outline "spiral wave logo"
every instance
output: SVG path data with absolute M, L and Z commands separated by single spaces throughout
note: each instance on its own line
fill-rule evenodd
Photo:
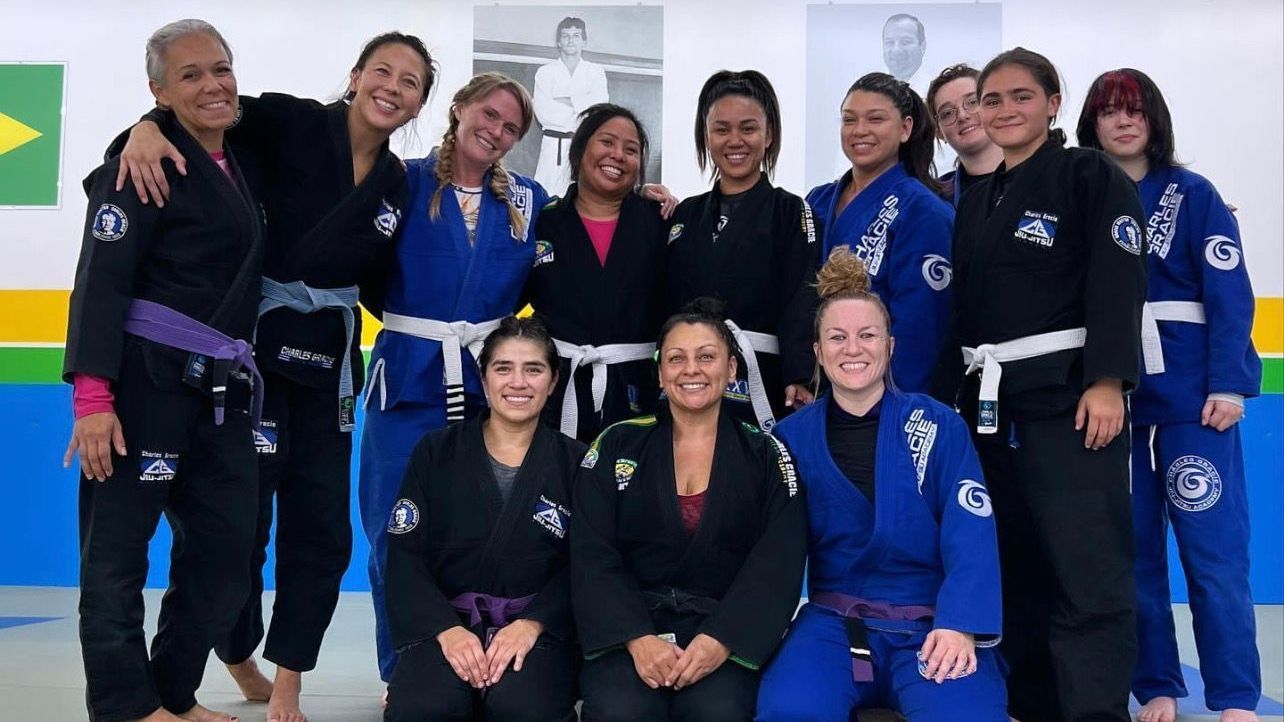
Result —
M 923 257 L 922 274 L 929 287 L 936 291 L 941 291 L 948 287 L 952 279 L 952 268 L 950 262 L 942 256 L 937 254 L 929 254 Z
M 979 517 L 990 517 L 992 513 L 991 501 L 986 490 L 982 484 L 974 480 L 964 479 L 959 482 L 959 488 L 957 498 L 959 504 L 962 508 Z
M 1226 271 L 1233 270 L 1240 264 L 1241 252 L 1232 238 L 1221 235 L 1215 235 L 1206 239 L 1207 243 L 1204 254 L 1206 262 L 1215 269 Z
M 1213 464 L 1200 456 L 1188 455 L 1176 459 L 1169 467 L 1166 478 L 1168 496 L 1172 503 L 1180 509 L 1191 512 L 1203 511 L 1213 506 L 1222 494 L 1222 482 L 1219 474 Z

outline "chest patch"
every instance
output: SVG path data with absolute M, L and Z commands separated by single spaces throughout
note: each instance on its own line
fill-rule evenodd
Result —
M 535 247 L 535 255 L 533 267 L 537 267 L 543 264 L 554 262 L 554 250 L 552 242 L 547 240 L 537 240 Z
M 565 538 L 569 522 L 570 511 L 563 506 L 541 495 L 536 503 L 532 520 L 559 539 Z
M 668 234 L 668 243 L 672 243 L 682 235 L 684 228 L 684 224 L 680 223 L 673 225 Z
M 275 454 L 277 451 L 278 435 L 277 422 L 264 419 L 260 423 L 261 429 L 253 432 L 256 451 L 259 454 Z
M 1142 232 L 1138 224 L 1131 216 L 1123 215 L 1114 220 L 1111 227 L 1111 235 L 1116 244 L 1133 255 L 1140 255 L 1143 241 Z
M 937 423 L 926 419 L 924 409 L 919 408 L 912 412 L 903 429 L 906 435 L 907 442 L 915 468 L 919 493 L 921 494 L 927 465 L 937 434 Z
M 633 460 L 621 458 L 616 460 L 615 464 L 614 475 L 617 486 L 617 491 L 622 491 L 626 489 L 637 468 L 637 462 Z
M 375 228 L 383 235 L 389 239 L 393 236 L 399 224 L 401 216 L 401 211 L 393 206 L 386 199 L 382 199 L 379 212 L 375 215 L 374 224 Z
M 1176 221 L 1184 195 L 1178 191 L 1178 184 L 1170 183 L 1166 187 L 1155 210 L 1147 220 L 1146 234 L 1149 254 L 1158 255 L 1161 259 L 1165 259 L 1170 251 L 1176 228 Z
M 887 235 L 891 225 L 899 215 L 899 198 L 894 195 L 889 195 L 884 200 L 882 206 L 874 220 L 862 235 L 856 247 L 852 249 L 855 255 L 865 262 L 868 272 L 872 276 L 878 276 L 886 252 L 887 240 Z
M 1023 242 L 1050 249 L 1054 244 L 1057 225 L 1059 217 L 1055 214 L 1027 210 L 1023 212 L 1021 217 L 1018 221 L 1014 237 Z
M 129 227 L 129 221 L 125 212 L 116 205 L 103 203 L 95 215 L 91 232 L 93 237 L 101 241 L 110 242 L 116 241 L 124 237 Z
M 927 254 L 924 258 L 921 269 L 924 280 L 933 291 L 942 291 L 948 287 L 952 279 L 952 268 L 950 262 L 942 256 L 937 254 Z

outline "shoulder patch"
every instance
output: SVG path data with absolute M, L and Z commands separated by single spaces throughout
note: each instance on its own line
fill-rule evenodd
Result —
M 602 431 L 592 443 L 581 463 L 581 468 L 594 469 L 600 455 L 600 447 L 607 434 L 617 427 L 630 426 L 646 427 L 656 425 L 657 419 L 653 414 L 620 421 L 610 425 Z
M 1139 225 L 1131 216 L 1123 215 L 1114 220 L 1111 227 L 1111 235 L 1116 244 L 1133 255 L 1141 255 L 1143 236 Z
M 985 488 L 980 482 L 969 479 L 959 480 L 958 486 L 957 501 L 963 509 L 979 517 L 988 517 L 992 515 L 992 507 L 990 498 Z
M 416 528 L 419 520 L 419 511 L 414 503 L 408 499 L 402 498 L 397 501 L 392 510 L 387 529 L 389 533 L 398 534 L 405 534 Z
M 551 197 L 545 204 L 541 210 L 549 210 L 555 208 L 559 203 L 561 197 Z
M 101 241 L 110 242 L 119 240 L 125 236 L 129 227 L 129 219 L 123 210 L 117 206 L 109 203 L 103 203 L 95 215 L 91 231 L 94 238 Z
M 684 229 L 684 224 L 679 223 L 672 226 L 669 232 L 668 239 L 668 243 L 670 244 L 676 240 L 681 236 Z
M 949 261 L 941 255 L 935 254 L 926 254 L 921 269 L 924 280 L 933 291 L 943 291 L 950 285 L 952 278 L 952 267 Z
M 1241 252 L 1233 239 L 1223 235 L 1214 235 L 1205 239 L 1206 243 L 1204 254 L 1206 262 L 1215 269 L 1225 271 L 1233 270 L 1240 264 Z

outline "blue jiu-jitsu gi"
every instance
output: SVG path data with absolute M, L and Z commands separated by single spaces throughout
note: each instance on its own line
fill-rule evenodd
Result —
M 1261 693 L 1260 667 L 1248 573 L 1249 518 L 1239 424 L 1220 432 L 1199 422 L 1207 399 L 1220 399 L 1239 404 L 1260 392 L 1262 365 L 1250 339 L 1254 302 L 1236 221 L 1213 186 L 1204 177 L 1182 168 L 1158 165 L 1138 184 L 1148 221 L 1149 298 L 1143 318 L 1143 355 L 1146 373 L 1133 397 L 1133 499 L 1137 581 L 1139 657 L 1131 689 L 1142 704 L 1157 696 L 1182 697 L 1188 695 L 1181 673 L 1170 601 L 1167 565 L 1167 525 L 1172 523 L 1187 580 L 1207 705 L 1211 709 L 1255 709 Z
M 396 662 L 389 636 L 383 600 L 387 521 L 412 450 L 425 433 L 480 409 L 485 402 L 473 356 L 496 320 L 512 312 L 535 257 L 534 242 L 529 239 L 539 209 L 548 201 L 545 191 L 531 179 L 510 173 L 510 198 L 526 220 L 523 233 L 511 227 L 507 206 L 489 192 L 489 172 L 484 179 L 475 239 L 471 245 L 455 193 L 449 187 L 441 194 L 439 219 L 429 217 L 429 202 L 438 184 L 434 174 L 436 156 L 406 163 L 410 200 L 383 299 L 382 320 L 385 326 L 378 335 L 371 359 L 366 405 L 367 413 L 360 449 L 359 494 L 363 527 L 370 542 L 369 572 L 376 616 L 376 635 L 381 675 L 387 682 Z
M 826 443 L 827 406 L 835 401 L 827 394 L 779 424 L 777 433 L 793 451 L 806 492 L 809 517 L 809 603 L 802 608 L 763 679 L 758 702 L 759 721 L 797 720 L 847 722 L 853 709 L 891 707 L 913 722 L 943 720 L 1007 721 L 1005 685 L 994 648 L 1002 625 L 998 553 L 991 507 L 966 424 L 954 411 L 923 395 L 902 393 L 889 388 L 873 412 L 879 415 L 875 455 L 874 506 L 836 466 Z M 920 675 L 917 656 L 929 631 L 937 627 L 976 635 L 978 666 L 976 673 L 939 684 Z M 863 611 L 842 616 L 835 607 L 836 603 L 861 604 Z
M 824 259 L 835 246 L 846 245 L 866 263 L 871 279 L 871 289 L 885 302 L 893 320 L 892 334 L 896 339 L 896 352 L 891 361 L 892 376 L 900 389 L 913 392 L 926 392 L 950 318 L 951 246 L 954 209 L 897 164 L 878 177 L 837 214 L 835 209 L 844 188 L 852 182 L 850 171 L 839 179 L 813 189 L 806 198 L 823 230 Z

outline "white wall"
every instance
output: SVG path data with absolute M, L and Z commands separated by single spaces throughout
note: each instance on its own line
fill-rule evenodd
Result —
M 443 66 L 439 86 L 403 150 L 410 156 L 424 155 L 440 135 L 450 95 L 471 75 L 472 6 L 459 0 L 377 0 L 362 7 L 348 0 L 225 2 L 89 0 L 33 4 L 7 0 L 0 26 L 0 61 L 68 61 L 62 205 L 59 210 L 0 210 L 0 288 L 69 288 L 85 210 L 79 181 L 98 163 L 106 142 L 150 106 L 142 64 L 142 46 L 149 33 L 164 22 L 186 16 L 204 17 L 221 29 L 233 45 L 241 92 L 284 91 L 311 97 L 335 97 L 364 39 L 392 27 L 422 36 Z M 1284 6 L 1277 0 L 1063 0 L 1006 0 L 1003 4 L 1003 45 L 1037 49 L 1058 64 L 1067 83 L 1062 126 L 1072 131 L 1086 87 L 1103 70 L 1129 65 L 1147 71 L 1163 89 L 1173 112 L 1180 158 L 1213 180 L 1227 200 L 1237 205 L 1256 294 L 1280 296 L 1284 285 L 1284 204 L 1284 102 L 1279 89 L 1284 86 Z M 680 196 L 698 192 L 708 185 L 695 168 L 692 129 L 694 100 L 704 79 L 716 69 L 758 68 L 772 78 L 781 99 L 784 129 L 777 183 L 802 194 L 807 0 L 672 0 L 665 4 L 664 181 Z

